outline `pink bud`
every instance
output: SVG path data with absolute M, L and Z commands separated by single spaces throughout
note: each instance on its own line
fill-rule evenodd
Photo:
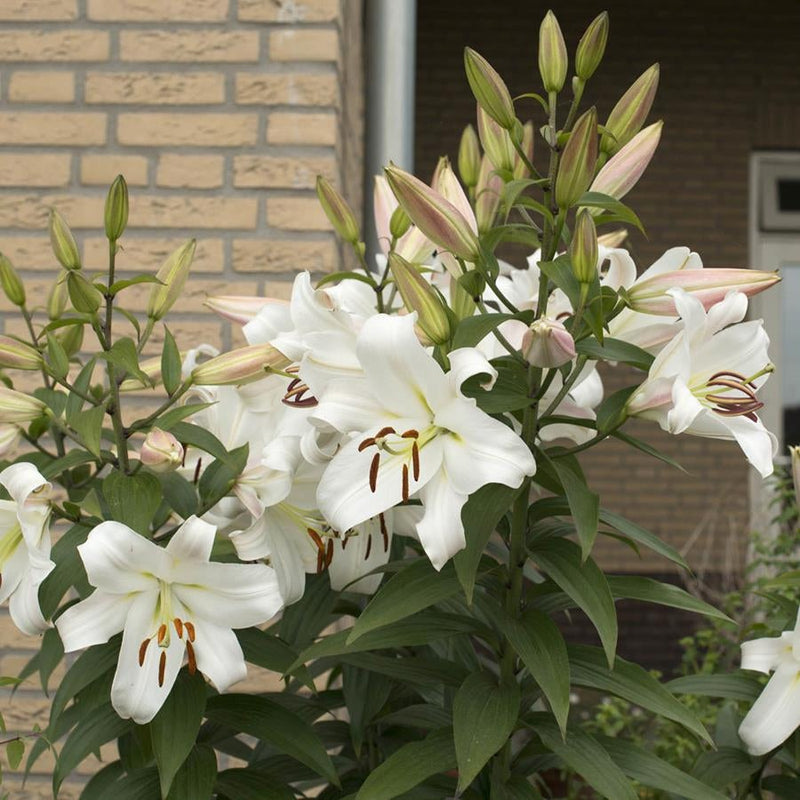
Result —
M 524 335 L 522 343 L 522 353 L 529 363 L 537 367 L 551 368 L 560 366 L 570 361 L 576 357 L 576 351 L 573 337 L 560 321 L 542 317 L 532 323 Z
M 485 232 L 492 227 L 501 201 L 504 183 L 493 167 L 487 156 L 483 155 L 478 183 L 476 189 L 476 206 L 475 211 L 479 232 Z
M 602 168 L 590 186 L 590 191 L 605 194 L 619 200 L 632 189 L 644 173 L 659 144 L 663 122 L 659 121 L 642 130 L 613 156 Z M 592 213 L 600 213 L 600 209 L 592 209 Z
M 0 457 L 6 457 L 11 455 L 16 448 L 21 436 L 21 430 L 18 425 L 3 423 L 0 426 Z
M 154 427 L 147 435 L 141 448 L 140 453 L 141 463 L 153 471 L 159 473 L 164 473 L 172 471 L 182 464 L 184 456 L 184 448 L 173 434 Z
M 382 251 L 387 255 L 392 239 L 390 228 L 390 223 L 392 215 L 398 204 L 397 200 L 392 192 L 386 179 L 381 175 L 376 175 L 374 181 L 373 199 L 375 224 L 378 241 Z
M 43 402 L 32 396 L 0 385 L 0 423 L 25 423 L 35 420 L 47 412 L 47 407 Z
M 457 178 L 448 158 L 444 156 L 439 159 L 432 181 L 432 188 L 439 193 L 448 201 L 453 204 L 467 221 L 474 232 L 477 233 L 477 225 L 472 207 L 467 196 Z
M 257 344 L 243 347 L 212 358 L 196 367 L 192 370 L 191 377 L 195 385 L 236 385 L 249 383 L 267 376 L 275 370 L 283 369 L 291 363 L 283 354 L 269 344 Z
M 237 323 L 244 324 L 253 319 L 261 309 L 270 304 L 286 305 L 286 301 L 269 298 L 259 297 L 227 295 L 229 296 L 217 296 L 209 297 L 204 301 L 204 305 L 224 318 Z

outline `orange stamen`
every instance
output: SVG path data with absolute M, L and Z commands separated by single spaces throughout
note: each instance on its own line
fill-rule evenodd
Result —
M 333 539 L 329 539 L 327 545 L 325 559 L 325 568 L 329 567 L 332 561 L 334 553 L 334 544 Z
M 184 624 L 185 629 L 186 629 L 189 642 L 192 643 L 195 641 L 195 629 L 193 624 L 189 621 L 185 621 Z
M 181 620 L 177 618 L 173 619 L 173 623 L 179 638 L 183 638 L 183 624 Z
M 369 484 L 371 492 L 375 493 L 377 484 L 378 471 L 380 463 L 380 453 L 375 453 L 370 466 L 369 479 Z
M 157 641 L 159 645 L 164 641 L 167 631 L 167 625 L 162 623 L 159 627 L 157 637 Z
M 194 675 L 197 669 L 195 653 L 191 641 L 186 642 L 186 647 L 188 662 L 188 667 L 190 675 Z
M 370 554 L 372 545 L 372 537 L 370 533 L 367 538 L 367 546 L 365 556 L 365 561 L 369 559 Z
M 412 454 L 413 476 L 415 481 L 419 481 L 420 469 L 420 462 L 419 449 L 417 441 L 415 440 L 412 446 Z
M 158 680 L 158 686 L 163 687 L 165 675 L 166 661 L 166 650 L 162 650 L 159 663 Z
M 408 464 L 404 463 L 402 466 L 402 497 L 403 501 L 407 501 L 409 497 L 409 477 Z
M 140 646 L 138 660 L 140 668 L 143 666 L 145 659 L 147 650 L 150 642 L 150 638 L 146 638 L 148 639 L 143 640 Z

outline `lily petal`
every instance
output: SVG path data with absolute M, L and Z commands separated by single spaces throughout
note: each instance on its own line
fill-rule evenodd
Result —
M 752 670 L 768 674 L 779 666 L 783 655 L 792 651 L 792 643 L 784 636 L 778 637 L 767 637 L 745 642 L 741 644 L 741 661 L 740 665 L 742 669 Z
M 739 727 L 739 735 L 750 753 L 755 756 L 763 755 L 782 744 L 800 724 L 800 665 L 794 662 L 779 666 Z
M 192 561 L 209 561 L 216 531 L 216 526 L 209 524 L 193 515 L 186 520 L 175 533 L 165 549 L 169 553 L 176 559 L 184 559 Z
M 194 646 L 197 667 L 221 693 L 234 684 L 244 679 L 247 674 L 247 668 L 242 650 L 237 638 L 230 627 L 218 626 L 200 619 L 194 619 L 196 638 Z
M 112 594 L 96 589 L 89 597 L 70 607 L 59 616 L 55 623 L 67 653 L 94 645 L 104 643 L 123 629 L 130 608 L 135 596 Z M 153 589 L 151 593 L 151 603 L 155 604 L 157 590 Z
M 465 534 L 460 512 L 467 500 L 467 495 L 455 492 L 445 472 L 441 470 L 432 480 L 428 481 L 419 494 L 424 506 L 425 512 L 416 529 L 420 541 L 428 557 L 435 569 L 440 570 L 450 558 L 466 546 Z
M 11 596 L 9 603 L 9 612 L 16 627 L 24 634 L 33 636 L 44 632 L 50 625 L 44 618 L 39 604 L 38 591 L 41 580 L 35 581 L 29 570 L 23 576 L 18 586 Z

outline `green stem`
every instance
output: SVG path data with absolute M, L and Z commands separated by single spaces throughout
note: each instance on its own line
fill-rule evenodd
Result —
M 193 386 L 191 377 L 182 383 L 175 392 L 154 411 L 149 415 L 132 423 L 127 430 L 127 435 L 148 428 L 159 416 L 170 408 Z
M 577 358 L 575 366 L 556 396 L 545 411 L 540 415 L 543 417 L 549 416 L 557 407 L 566 396 L 576 381 L 584 367 L 587 360 L 587 356 L 582 355 Z

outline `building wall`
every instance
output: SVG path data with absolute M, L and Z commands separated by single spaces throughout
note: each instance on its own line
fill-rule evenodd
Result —
M 155 271 L 169 252 L 191 236 L 198 240 L 193 278 L 178 301 L 170 326 L 181 348 L 205 341 L 225 347 L 240 341 L 225 324 L 202 308 L 207 293 L 288 295 L 293 275 L 302 268 L 320 272 L 332 269 L 343 256 L 315 197 L 315 175 L 327 175 L 358 207 L 361 188 L 361 0 L 0 0 L 0 248 L 22 273 L 33 305 L 43 303 L 56 272 L 46 230 L 48 208 L 55 207 L 64 215 L 81 244 L 86 270 L 100 273 L 106 268 L 107 243 L 103 237 L 103 204 L 108 183 L 121 171 L 130 185 L 130 223 L 117 264 L 122 278 L 140 270 Z M 46 725 L 49 704 L 30 679 L 9 703 L 0 704 L 10 735 Z M 37 644 L 16 632 L 4 609 L 0 614 L 0 675 L 16 675 Z M 51 755 L 43 756 L 23 790 L 17 777 L 5 775 L 2 787 L 13 798 L 50 798 Z M 22 333 L 22 324 L 7 301 L 1 298 L 0 319 L 4 332 Z M 138 312 L 146 308 L 148 285 L 126 289 L 123 304 Z M 78 796 L 74 781 L 59 797 Z M 160 338 L 155 336 L 147 355 L 157 355 Z M 98 767 L 90 760 L 81 768 L 84 776 Z M 63 670 L 58 669 L 50 682 L 55 687 Z M 116 755 L 110 746 L 105 761 Z

